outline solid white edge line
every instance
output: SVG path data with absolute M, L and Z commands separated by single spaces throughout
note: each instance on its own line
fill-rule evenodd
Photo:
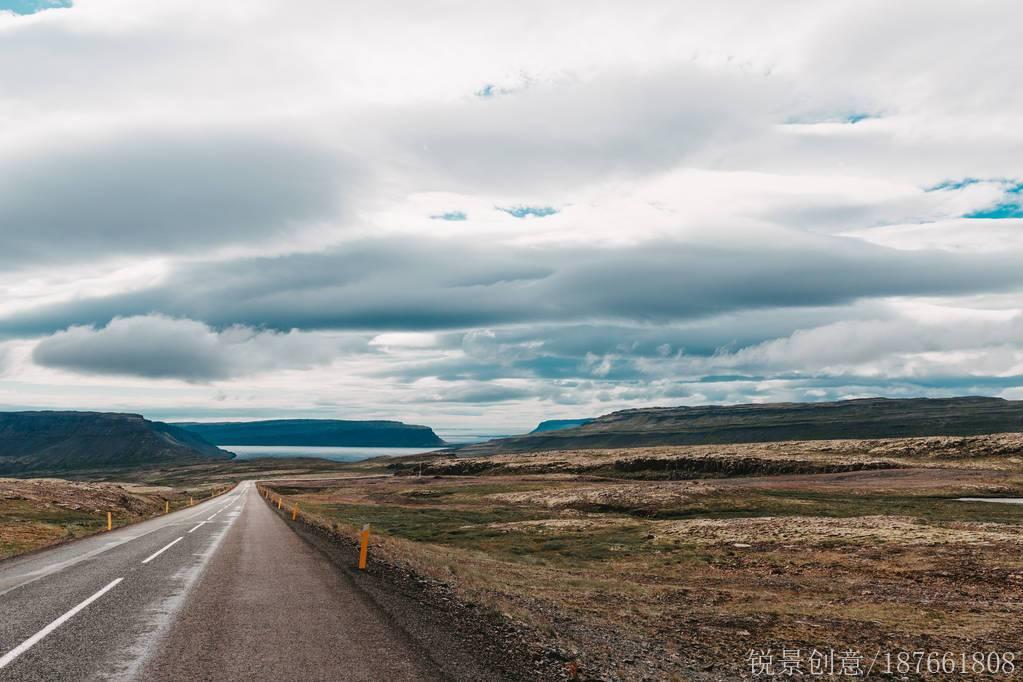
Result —
M 176 539 L 165 546 L 141 562 L 142 564 L 146 564 L 156 558 L 161 554 L 178 542 L 183 539 L 183 536 Z
M 22 582 L 13 585 L 0 591 L 0 597 L 15 590 L 62 571 L 83 561 L 120 546 L 126 543 L 140 538 L 179 522 L 189 520 L 209 510 L 201 509 L 194 513 L 179 520 L 159 525 L 138 535 L 108 544 L 76 557 L 47 566 L 27 574 L 34 576 Z M 167 518 L 162 516 L 150 519 L 145 522 L 161 520 Z M 185 510 L 179 510 L 170 514 L 176 514 Z M 240 490 L 233 494 L 240 495 Z
M 206 521 L 202 521 L 194 527 L 188 531 L 189 534 L 196 530 L 206 523 Z
M 88 598 L 52 622 L 34 635 L 0 658 L 0 668 L 5 667 L 83 609 L 120 583 L 124 578 L 117 578 Z

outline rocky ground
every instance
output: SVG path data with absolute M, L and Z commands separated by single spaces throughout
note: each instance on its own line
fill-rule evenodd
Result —
M 650 479 L 682 479 L 708 477 L 824 473 L 909 467 L 950 468 L 980 468 L 1005 471 L 1023 471 L 1023 434 L 1012 433 L 983 436 L 953 437 L 944 436 L 897 439 L 796 441 L 716 445 L 699 445 L 577 450 L 553 450 L 530 453 L 467 457 L 450 453 L 430 454 L 401 458 L 389 464 L 389 469 L 399 474 L 485 475 L 543 473 L 588 474 Z
M 1018 434 L 973 438 L 801 443 L 497 456 L 498 465 L 472 475 L 433 474 L 270 483 L 312 523 L 349 536 L 365 523 L 373 525 L 375 555 L 446 588 L 454 598 L 485 607 L 518 624 L 540 656 L 564 662 L 564 674 L 586 679 L 734 679 L 754 677 L 757 652 L 771 650 L 778 666 L 783 652 L 847 654 L 848 662 L 858 655 L 863 668 L 906 650 L 961 654 L 1008 652 L 1023 662 L 1023 505 L 957 501 L 957 496 L 1023 496 Z M 854 465 L 831 473 L 798 473 L 776 468 L 779 474 L 679 480 L 636 480 L 630 470 L 604 466 L 610 461 L 698 456 L 823 464 L 825 468 Z M 892 468 L 854 467 L 878 459 Z

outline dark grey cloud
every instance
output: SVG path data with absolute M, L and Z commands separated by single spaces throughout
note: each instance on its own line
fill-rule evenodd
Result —
M 732 350 L 791 335 L 796 331 L 845 320 L 884 319 L 895 316 L 888 306 L 871 303 L 823 307 L 784 307 L 746 310 L 677 323 L 659 324 L 620 324 L 605 323 L 518 325 L 492 329 L 483 334 L 478 332 L 452 332 L 441 336 L 441 343 L 450 348 L 462 347 L 470 357 L 504 362 L 523 359 L 526 354 L 582 357 L 589 353 L 624 353 L 639 357 L 659 357 L 680 352 L 690 355 L 709 355 L 722 350 Z
M 432 377 L 446 381 L 486 381 L 504 378 L 552 380 L 593 379 L 595 370 L 607 370 L 600 379 L 620 381 L 661 379 L 665 370 L 656 363 L 681 357 L 707 359 L 789 336 L 799 331 L 843 321 L 862 321 L 868 324 L 898 319 L 896 312 L 886 306 L 868 304 L 827 308 L 777 308 L 747 311 L 677 324 L 654 325 L 610 324 L 517 325 L 490 329 L 452 332 L 439 335 L 437 347 L 450 351 L 460 349 L 464 353 L 437 359 L 417 360 L 379 370 L 374 375 L 406 382 Z M 741 375 L 725 367 L 731 374 L 701 377 L 699 381 L 764 381 L 765 375 Z M 891 334 L 896 341 L 908 335 L 916 339 L 921 333 L 893 328 Z M 982 330 L 974 336 L 1002 340 L 994 331 Z M 836 343 L 851 355 L 860 351 L 852 345 Z M 973 341 L 966 340 L 958 345 L 953 341 L 947 347 L 968 347 Z M 907 350 L 904 344 L 893 343 L 893 350 Z M 610 358 L 606 367 L 600 368 L 605 357 Z M 668 372 L 678 372 L 669 365 Z
M 738 311 L 837 306 L 875 297 L 956 295 L 1018 289 L 1023 283 L 1016 254 L 961 254 L 933 251 L 901 251 L 867 244 L 854 239 L 815 235 L 794 235 L 784 247 L 770 248 L 752 244 L 725 248 L 661 241 L 612 250 L 581 247 L 518 248 L 431 241 L 368 241 L 352 243 L 329 252 L 178 266 L 161 284 L 132 293 L 84 299 L 10 315 L 0 321 L 0 335 L 46 334 L 73 325 L 104 325 L 116 316 L 159 314 L 202 321 L 219 329 L 236 324 L 272 329 L 427 330 L 460 329 L 528 323 L 628 322 L 655 325 L 717 316 Z
M 429 402 L 482 403 L 491 403 L 525 399 L 537 396 L 537 390 L 528 388 L 516 387 L 497 384 L 485 384 L 477 384 L 461 385 L 446 389 L 431 397 L 424 397 Z
M 295 137 L 272 129 L 242 132 L 153 132 L 129 134 L 83 143 L 58 137 L 50 144 L 20 156 L 6 155 L 0 162 L 0 268 L 79 261 L 135 253 L 170 255 L 183 252 L 195 254 L 214 246 L 238 242 L 247 243 L 288 233 L 315 221 L 338 217 L 344 209 L 340 198 L 354 183 L 354 172 L 333 154 Z
M 116 320 L 103 330 L 81 327 L 76 327 L 43 340 L 34 350 L 33 358 L 36 363 L 45 366 L 87 373 L 132 375 L 153 378 L 175 378 L 194 379 L 225 378 L 231 375 L 224 350 L 217 341 L 216 336 L 200 323 L 158 319 L 155 324 L 148 320 L 142 323 L 137 318 L 133 320 Z
M 294 333 L 263 332 L 236 327 L 216 332 L 200 322 L 156 316 L 116 318 L 103 328 L 74 327 L 44 339 L 33 350 L 33 360 L 39 365 L 89 374 L 140 376 L 150 378 L 172 378 L 195 382 L 203 382 L 240 376 L 273 369 L 310 367 L 328 363 L 342 352 L 371 352 L 366 338 L 333 339 Z

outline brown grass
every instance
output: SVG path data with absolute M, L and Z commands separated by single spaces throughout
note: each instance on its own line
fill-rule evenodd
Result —
M 210 487 L 199 487 L 183 490 L 159 486 L 145 486 L 126 484 L 74 482 L 60 479 L 0 479 L 0 559 L 6 558 L 105 530 L 107 511 L 113 514 L 113 525 L 119 527 L 164 513 L 166 501 L 172 510 L 187 506 L 190 495 L 198 499 L 208 497 L 214 490 Z
M 374 552 L 454 587 L 462 598 L 491 607 L 539 632 L 545 646 L 555 646 L 579 662 L 584 676 L 618 679 L 728 679 L 749 674 L 745 658 L 750 649 L 764 647 L 851 647 L 871 652 L 909 648 L 945 651 L 1016 650 L 1023 626 L 1023 506 L 957 502 L 954 496 L 1019 493 L 1018 480 L 1000 470 L 921 469 L 683 481 L 594 480 L 585 476 L 568 476 L 556 465 L 557 476 L 531 474 L 278 482 L 270 485 L 317 523 L 352 533 L 365 522 L 374 525 Z

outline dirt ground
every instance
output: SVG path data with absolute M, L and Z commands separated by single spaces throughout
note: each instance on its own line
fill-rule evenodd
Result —
M 461 599 L 494 608 L 532 633 L 536 648 L 552 650 L 565 661 L 566 675 L 587 679 L 753 679 L 766 659 L 780 670 L 783 652 L 799 652 L 805 674 L 812 652 L 875 668 L 896 664 L 901 651 L 949 654 L 968 665 L 974 652 L 1006 654 L 1023 662 L 1023 505 L 957 501 L 957 497 L 1023 496 L 1014 450 L 1019 439 L 999 436 L 995 445 L 981 441 L 984 456 L 950 452 L 921 454 L 917 445 L 889 443 L 886 450 L 918 453 L 896 464 L 902 468 L 672 480 L 640 480 L 564 471 L 564 453 L 505 457 L 500 470 L 474 475 L 432 475 L 269 483 L 312 522 L 352 533 L 365 522 L 373 526 L 374 552 L 454 590 Z M 618 451 L 595 456 L 629 460 L 641 454 Z M 993 468 L 991 452 L 1009 442 Z M 914 679 L 927 671 L 923 671 L 885 677 Z M 552 474 L 542 473 L 541 461 L 554 462 Z M 798 457 L 810 460 L 811 454 L 800 444 Z

